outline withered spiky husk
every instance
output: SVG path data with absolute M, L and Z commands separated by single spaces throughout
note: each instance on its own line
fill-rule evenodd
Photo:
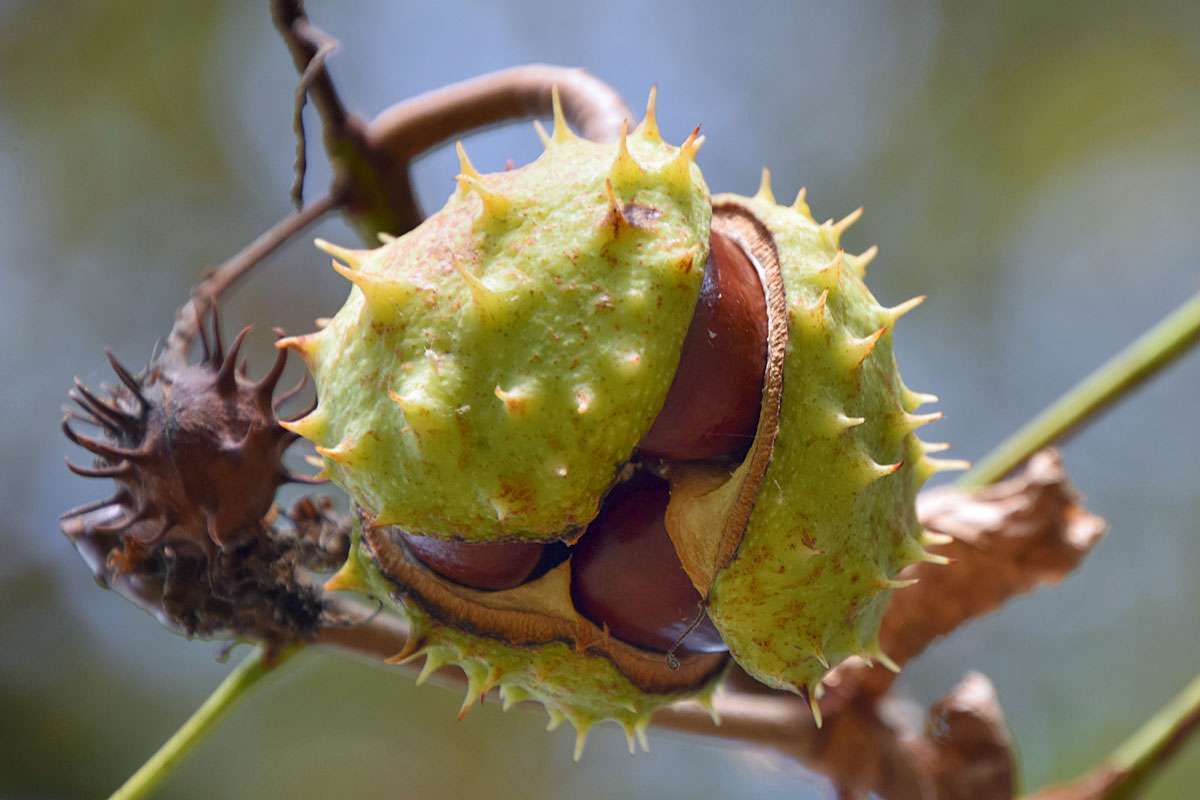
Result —
M 94 392 L 77 379 L 69 397 L 78 405 L 62 421 L 67 438 L 95 455 L 92 466 L 66 465 L 78 476 L 115 480 L 118 490 L 110 497 L 64 513 L 63 526 L 102 583 L 116 587 L 155 613 L 165 623 L 190 635 L 249 635 L 275 642 L 304 637 L 314 632 L 323 610 L 318 593 L 299 578 L 298 567 L 312 562 L 319 545 L 304 540 L 322 514 L 312 503 L 297 508 L 302 520 L 286 531 L 268 523 L 277 490 L 283 483 L 312 480 L 291 474 L 283 465 L 283 453 L 297 437 L 279 425 L 275 409 L 301 387 L 274 400 L 274 392 L 286 365 L 286 352 L 280 351 L 270 371 L 257 382 L 249 379 L 237 359 L 249 327 L 243 329 L 226 352 L 214 308 L 211 340 L 201 325 L 202 360 L 175 370 L 153 365 L 137 377 L 108 352 L 108 358 L 121 384 Z M 98 427 L 101 437 L 86 436 L 75 431 L 72 420 Z

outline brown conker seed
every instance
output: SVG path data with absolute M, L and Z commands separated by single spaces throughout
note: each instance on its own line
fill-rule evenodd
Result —
M 414 556 L 432 571 L 457 584 L 483 590 L 493 591 L 511 588 L 522 584 L 537 567 L 545 549 L 545 544 L 534 542 L 489 543 L 460 542 L 402 533 L 402 538 Z
M 613 489 L 603 503 L 601 510 L 573 551 L 571 588 L 576 610 L 620 640 L 647 649 L 666 652 L 686 633 L 678 652 L 682 654 L 700 652 L 721 652 L 727 649 L 706 613 L 693 631 L 687 633 L 698 614 L 703 614 L 701 597 L 682 568 L 663 522 L 670 492 L 667 482 L 649 473 L 642 473 Z
M 666 459 L 689 460 L 713 458 L 743 451 L 752 441 L 758 419 L 766 361 L 767 317 L 765 294 L 756 270 L 739 246 L 722 234 L 713 231 L 700 297 L 683 345 L 680 362 L 662 410 L 638 446 L 644 454 Z

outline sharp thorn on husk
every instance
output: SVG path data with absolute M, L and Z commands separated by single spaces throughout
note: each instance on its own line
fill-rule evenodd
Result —
M 151 405 L 142 392 L 142 387 L 135 378 L 116 357 L 110 349 L 106 348 L 105 351 L 106 357 L 112 368 L 120 380 L 134 395 L 144 410 L 148 410 Z
M 66 511 L 60 514 L 59 519 L 64 520 L 91 512 L 100 509 L 107 505 L 119 504 L 128 499 L 128 494 L 123 490 L 121 490 L 110 497 L 80 505 Z
M 87 410 L 99 417 L 106 417 L 118 427 L 127 430 L 134 430 L 138 419 L 118 408 L 115 404 L 102 400 L 87 388 L 77 376 L 74 380 L 75 388 L 92 406 L 88 407 L 77 398 L 72 398 Z
M 127 517 L 95 526 L 91 529 L 94 533 L 105 534 L 111 534 L 118 533 L 147 518 L 153 513 L 151 508 L 143 506 L 131 512 Z
M 287 358 L 287 349 L 277 349 L 275 360 L 267 374 L 255 384 L 254 390 L 262 404 L 268 403 L 276 388 L 279 380 L 286 366 Z
M 123 461 L 118 464 L 92 468 L 78 466 L 72 463 L 69 458 L 65 458 L 65 464 L 71 472 L 82 477 L 95 478 L 115 478 L 129 474 L 132 470 L 131 462 Z
M 226 394 L 233 392 L 236 388 L 236 364 L 240 350 L 246 337 L 253 328 L 248 325 L 239 332 L 232 344 L 218 371 L 215 385 L 219 393 Z
M 62 420 L 62 430 L 69 440 L 97 455 L 117 461 L 124 459 L 136 461 L 144 458 L 146 454 L 141 451 L 112 446 L 93 438 L 76 433 L 70 425 L 68 417 Z

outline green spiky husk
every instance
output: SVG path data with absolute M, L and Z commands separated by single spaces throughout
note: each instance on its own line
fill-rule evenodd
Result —
M 372 252 L 344 252 L 353 269 L 339 269 L 357 285 L 326 329 L 292 342 L 306 357 L 318 385 L 319 407 L 292 428 L 318 444 L 332 478 L 381 524 L 399 524 L 412 533 L 478 541 L 569 537 L 595 517 L 600 500 L 656 415 L 670 386 L 702 280 L 711 211 L 707 190 L 688 152 L 638 131 L 624 145 L 557 137 L 537 161 L 518 170 L 481 176 L 465 160 L 461 186 L 442 209 L 406 235 Z
M 913 430 L 928 419 L 910 414 L 921 400 L 903 386 L 893 355 L 891 329 L 901 311 L 882 307 L 864 284 L 857 259 L 840 253 L 836 226 L 815 224 L 802 200 L 794 207 L 779 206 L 768 195 L 749 198 L 724 195 L 715 200 L 748 208 L 772 233 L 787 296 L 788 336 L 779 424 L 770 463 L 735 558 L 717 574 L 708 598 L 709 613 L 738 663 L 757 679 L 778 689 L 814 691 L 828 669 L 852 654 L 886 661 L 877 643 L 879 623 L 897 572 L 925 556 L 915 512 L 915 494 L 932 469 Z
M 636 739 L 647 750 L 645 731 L 655 710 L 682 700 L 696 700 L 712 711 L 711 698 L 721 682 L 722 669 L 698 688 L 668 693 L 651 693 L 638 688 L 607 659 L 560 641 L 526 645 L 516 645 L 446 624 L 423 606 L 420 598 L 402 589 L 382 573 L 355 530 L 348 562 L 338 574 L 339 588 L 356 590 L 378 599 L 405 618 L 410 626 L 408 645 L 394 664 L 425 658 L 418 684 L 442 667 L 461 668 L 468 686 L 459 713 L 461 719 L 486 692 L 497 689 L 505 710 L 522 701 L 541 702 L 549 718 L 548 729 L 553 730 L 566 720 L 576 732 L 575 760 L 580 758 L 589 730 L 600 722 L 613 721 L 625 731 L 631 753 Z

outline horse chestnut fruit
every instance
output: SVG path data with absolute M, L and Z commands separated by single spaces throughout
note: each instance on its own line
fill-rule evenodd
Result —
M 678 647 L 678 653 L 723 652 L 727 649 L 703 609 L 703 600 L 683 570 L 663 522 L 669 498 L 669 485 L 665 480 L 644 472 L 610 491 L 599 513 L 573 551 L 571 591 L 577 610 L 619 639 L 644 648 L 665 653 Z
M 710 250 L 699 299 L 683 345 L 679 366 L 663 407 L 638 447 L 644 454 L 666 459 L 685 460 L 707 459 L 747 450 L 752 440 L 759 415 L 766 358 L 767 318 L 764 289 L 755 268 L 739 246 L 727 237 L 715 231 L 710 236 Z
M 350 557 L 331 585 L 368 591 L 408 617 L 413 635 L 397 660 L 425 657 L 424 674 L 452 662 L 468 675 L 467 707 L 494 686 L 507 702 L 536 698 L 556 721 L 570 719 L 581 741 L 595 721 L 615 719 L 633 740 L 655 709 L 680 699 L 709 697 L 730 655 L 750 674 L 772 687 L 814 694 L 827 669 L 851 655 L 880 658 L 877 626 L 899 570 L 928 556 L 915 513 L 915 491 L 930 474 L 956 464 L 932 459 L 914 431 L 938 416 L 913 412 L 929 398 L 904 387 L 892 356 L 891 333 L 898 318 L 920 301 L 884 308 L 863 283 L 870 254 L 847 255 L 839 239 L 856 217 L 817 224 L 802 194 L 791 207 L 776 204 L 767 179 L 754 197 L 710 196 L 693 159 L 699 142 L 695 133 L 677 149 L 662 141 L 652 99 L 641 126 L 610 145 L 581 140 L 568 130 L 560 108 L 544 154 L 526 167 L 482 176 L 460 151 L 459 191 L 421 226 L 371 252 L 324 246 L 353 285 L 346 303 L 322 331 L 282 343 L 300 351 L 315 375 L 320 403 L 313 413 L 287 427 L 314 441 L 333 479 L 358 504 L 362 526 Z M 537 548 L 555 541 L 573 546 L 569 560 L 530 570 Z M 472 551 L 458 541 L 431 547 L 412 535 L 535 549 Z M 663 479 L 633 463 L 638 452 L 666 460 Z
M 546 546 L 537 542 L 495 543 L 470 543 L 435 539 L 430 537 L 402 534 L 405 544 L 421 562 L 438 574 L 458 584 L 482 590 L 495 591 L 515 587 L 524 582 L 538 565 Z

